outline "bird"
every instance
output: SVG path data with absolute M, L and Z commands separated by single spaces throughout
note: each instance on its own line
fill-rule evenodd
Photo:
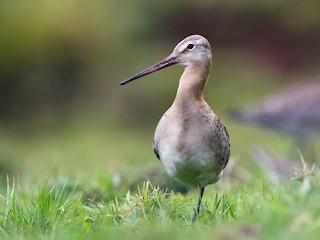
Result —
M 250 123 L 292 136 L 300 147 L 305 148 L 307 144 L 312 141 L 320 131 L 320 79 L 314 78 L 309 80 L 301 81 L 290 84 L 279 91 L 269 96 L 257 103 L 247 106 L 231 110 L 230 115 L 233 120 L 246 123 Z
M 217 116 L 205 100 L 203 94 L 204 88 L 209 76 L 212 63 L 212 57 L 211 46 L 208 40 L 200 35 L 196 34 L 187 37 L 177 44 L 172 53 L 161 61 L 125 80 L 120 83 L 120 85 L 126 84 L 143 76 L 147 75 L 175 64 L 184 65 L 184 70 L 180 78 L 176 95 L 171 107 L 164 113 L 157 125 L 152 144 L 154 152 L 157 157 L 162 163 L 168 175 L 184 183 L 198 187 L 199 191 L 199 196 L 198 203 L 192 218 L 192 222 L 195 222 L 200 212 L 201 201 L 203 196 L 204 190 L 207 185 L 216 183 L 221 177 L 230 157 L 230 141 L 228 131 L 224 124 Z

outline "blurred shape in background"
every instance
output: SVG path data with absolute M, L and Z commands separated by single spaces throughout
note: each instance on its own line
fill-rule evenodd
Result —
M 306 162 L 300 152 L 300 161 L 295 161 L 276 154 L 266 149 L 261 146 L 253 146 L 251 153 L 252 157 L 255 161 L 262 169 L 267 177 L 271 182 L 276 183 L 280 181 L 291 179 L 295 179 L 303 182 L 307 180 L 308 181 L 310 177 L 317 173 L 317 168 L 314 163 L 309 166 L 309 163 Z
M 305 81 L 292 84 L 275 94 L 268 97 L 263 101 L 248 107 L 232 110 L 230 114 L 234 120 L 259 125 L 273 130 L 292 135 L 296 140 L 300 147 L 304 148 L 304 146 L 310 142 L 320 131 L 320 79 L 316 79 L 311 81 Z
M 278 155 L 268 150 L 261 146 L 254 146 L 251 151 L 251 155 L 253 159 L 262 169 L 270 181 L 275 183 L 285 179 L 288 179 L 294 177 L 294 173 L 296 168 L 299 167 L 297 163 L 293 161 Z

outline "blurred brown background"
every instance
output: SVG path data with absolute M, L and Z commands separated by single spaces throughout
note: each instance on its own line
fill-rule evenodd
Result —
M 156 123 L 173 100 L 182 68 L 177 66 L 147 77 L 124 87 L 119 87 L 119 82 L 167 56 L 178 42 L 187 36 L 195 33 L 203 35 L 212 43 L 214 63 L 205 94 L 207 101 L 228 126 L 232 142 L 232 155 L 239 157 L 243 166 L 251 167 L 248 149 L 256 143 L 268 146 L 286 155 L 292 143 L 291 137 L 233 123 L 227 115 L 227 110 L 257 101 L 263 97 L 292 82 L 301 81 L 319 76 L 320 50 L 320 3 L 316 0 L 300 1 L 296 0 L 286 1 L 211 1 L 207 0 L 193 1 L 149 1 L 145 0 L 131 1 L 97 1 L 70 0 L 60 1 L 0 1 L 0 162 L 3 174 L 35 175 L 48 172 L 51 167 L 57 165 L 61 172 L 81 176 L 96 172 L 132 171 L 147 164 L 157 164 L 151 148 L 151 141 Z

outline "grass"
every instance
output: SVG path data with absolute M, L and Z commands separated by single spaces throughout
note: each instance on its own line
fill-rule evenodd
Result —
M 182 72 L 179 68 L 160 73 L 159 78 L 147 87 L 139 87 L 142 82 L 131 88 L 119 89 L 115 87 L 126 74 L 108 73 L 109 79 L 101 89 L 106 98 L 85 107 L 79 102 L 77 109 L 69 112 L 64 121 L 56 123 L 58 117 L 47 116 L 26 125 L 24 120 L 0 124 L 0 175 L 9 174 L 9 178 L 0 178 L 0 239 L 179 239 L 318 239 L 320 232 L 320 193 L 319 189 L 320 177 L 318 171 L 310 171 L 310 167 L 302 167 L 295 179 L 272 182 L 267 171 L 263 177 L 248 154 L 248 150 L 253 145 L 260 144 L 287 153 L 291 145 L 290 139 L 261 130 L 240 126 L 229 121 L 223 114 L 225 110 L 233 107 L 245 99 L 247 102 L 281 85 L 292 76 L 286 76 L 264 69 L 245 58 L 235 58 L 234 49 L 227 55 L 217 49 L 217 64 L 205 92 L 208 101 L 227 124 L 231 138 L 232 157 L 240 159 L 237 167 L 243 167 L 252 177 L 246 181 L 235 180 L 226 175 L 215 185 L 206 188 L 199 217 L 195 223 L 191 224 L 191 217 L 195 209 L 198 198 L 198 190 L 193 188 L 185 195 L 173 191 L 169 184 L 158 184 L 159 180 L 153 177 L 153 165 L 162 169 L 161 163 L 156 161 L 150 146 L 155 125 L 161 115 L 171 103 L 175 93 L 177 81 L 160 81 L 172 77 L 170 71 Z M 125 54 L 126 61 L 117 60 L 116 66 L 119 62 L 134 63 L 138 61 L 129 60 L 136 54 Z M 153 61 L 163 54 L 164 50 L 158 48 L 157 52 L 148 57 Z M 51 164 L 55 165 L 48 178 L 46 171 Z M 132 72 L 140 68 L 131 64 Z M 141 51 L 134 46 L 137 54 Z M 142 69 L 146 61 L 140 63 Z
M 174 98 L 181 67 L 169 69 L 125 88 L 119 88 L 118 83 L 132 73 L 145 68 L 147 64 L 157 61 L 171 50 L 175 43 L 166 33 L 148 39 L 148 30 L 160 29 L 149 21 L 151 16 L 145 7 L 128 0 L 127 12 L 113 0 L 90 4 L 75 1 L 55 2 L 42 4 L 19 1 L 19 4 L 2 4 L 2 39 L 4 66 L 0 71 L 22 83 L 18 90 L 16 103 L 12 102 L 9 109 L 19 114 L 6 121 L 1 116 L 0 123 L 0 239 L 217 239 L 318 239 L 320 232 L 320 209 L 319 172 L 303 165 L 294 179 L 272 182 L 268 171 L 263 176 L 248 154 L 248 149 L 257 144 L 272 148 L 281 153 L 288 152 L 292 147 L 289 139 L 266 131 L 248 128 L 228 121 L 225 110 L 254 102 L 289 82 L 311 77 L 318 74 L 318 64 L 314 63 L 304 69 L 300 68 L 282 72 L 268 64 L 265 60 L 236 45 L 214 43 L 215 63 L 205 93 L 207 101 L 226 124 L 231 137 L 232 157 L 240 159 L 236 168 L 244 168 L 252 177 L 246 181 L 233 180 L 226 174 L 220 182 L 206 189 L 199 219 L 191 225 L 191 218 L 197 202 L 198 190 L 193 188 L 185 195 L 171 191 L 172 187 L 166 183 L 158 186 L 159 180 L 155 178 L 152 163 L 162 169 L 161 163 L 156 161 L 151 148 L 153 132 L 157 122 Z M 81 68 L 78 84 L 68 79 L 66 87 L 75 86 L 74 94 L 79 95 L 71 104 L 59 97 L 61 92 L 54 82 L 60 83 L 60 72 L 70 75 L 65 66 L 71 65 L 70 74 L 79 63 Z M 43 107 L 33 113 L 28 111 L 20 101 L 26 100 L 34 110 L 43 99 Z M 73 54 L 64 56 L 64 49 L 70 49 Z M 48 178 L 47 170 L 52 163 L 54 167 Z M 14 88 L 16 82 L 9 77 L 11 83 Z M 54 103 L 61 106 L 50 107 Z M 316 149 L 317 157 L 320 152 Z
M 274 146 L 280 146 L 284 153 L 288 144 L 277 136 L 268 135 L 228 125 L 233 137 L 233 158 L 238 158 L 236 169 L 244 168 L 251 177 L 242 182 L 226 174 L 218 184 L 206 188 L 199 218 L 193 225 L 190 219 L 195 209 L 198 198 L 198 189 L 192 187 L 186 196 L 170 189 L 177 189 L 167 184 L 160 184 L 164 174 L 154 177 L 154 166 L 163 169 L 160 162 L 155 160 L 150 144 L 153 130 L 125 127 L 120 128 L 108 123 L 104 129 L 90 119 L 84 119 L 89 122 L 90 128 L 81 123 L 70 122 L 72 127 L 56 127 L 51 131 L 43 131 L 43 127 L 35 131 L 26 132 L 25 137 L 16 136 L 3 127 L 0 139 L 0 157 L 3 163 L 2 174 L 9 172 L 9 178 L 1 178 L 0 193 L 0 239 L 153 239 L 259 239 L 318 239 L 320 232 L 320 193 L 319 189 L 320 177 L 318 171 L 304 165 L 298 169 L 296 178 L 273 182 L 269 172 L 260 171 L 251 159 L 244 154 L 250 144 L 240 139 L 250 133 L 254 142 Z M 46 170 L 51 164 L 55 165 L 48 175 Z M 12 170 L 7 172 L 5 162 Z M 162 186 L 169 186 L 167 190 Z
M 105 196 L 96 197 L 98 185 L 83 183 L 74 179 L 61 179 L 61 176 L 52 176 L 42 183 L 35 189 L 22 188 L 16 179 L 7 179 L 6 192 L 0 198 L 1 207 L 0 216 L 0 239 L 132 239 L 163 239 L 167 238 L 184 239 L 235 239 L 303 239 L 317 239 L 320 233 L 320 175 L 316 169 L 307 167 L 303 160 L 303 165 L 296 178 L 271 184 L 267 179 L 257 179 L 253 182 L 241 184 L 225 179 L 218 183 L 219 191 L 210 186 L 206 190 L 200 216 L 195 223 L 191 224 L 191 216 L 196 205 L 198 190 L 194 189 L 186 195 L 172 192 L 154 185 L 149 180 L 138 186 L 132 191 L 123 192 L 114 197 L 114 187 L 111 180 L 105 182 Z M 109 192 L 113 197 L 108 197 Z

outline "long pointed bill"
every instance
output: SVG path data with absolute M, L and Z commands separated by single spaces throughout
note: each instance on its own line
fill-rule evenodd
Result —
M 172 54 L 170 55 L 158 63 L 152 66 L 137 74 L 121 82 L 120 85 L 124 85 L 143 76 L 147 75 L 159 70 L 178 63 L 177 58 L 177 57 Z

